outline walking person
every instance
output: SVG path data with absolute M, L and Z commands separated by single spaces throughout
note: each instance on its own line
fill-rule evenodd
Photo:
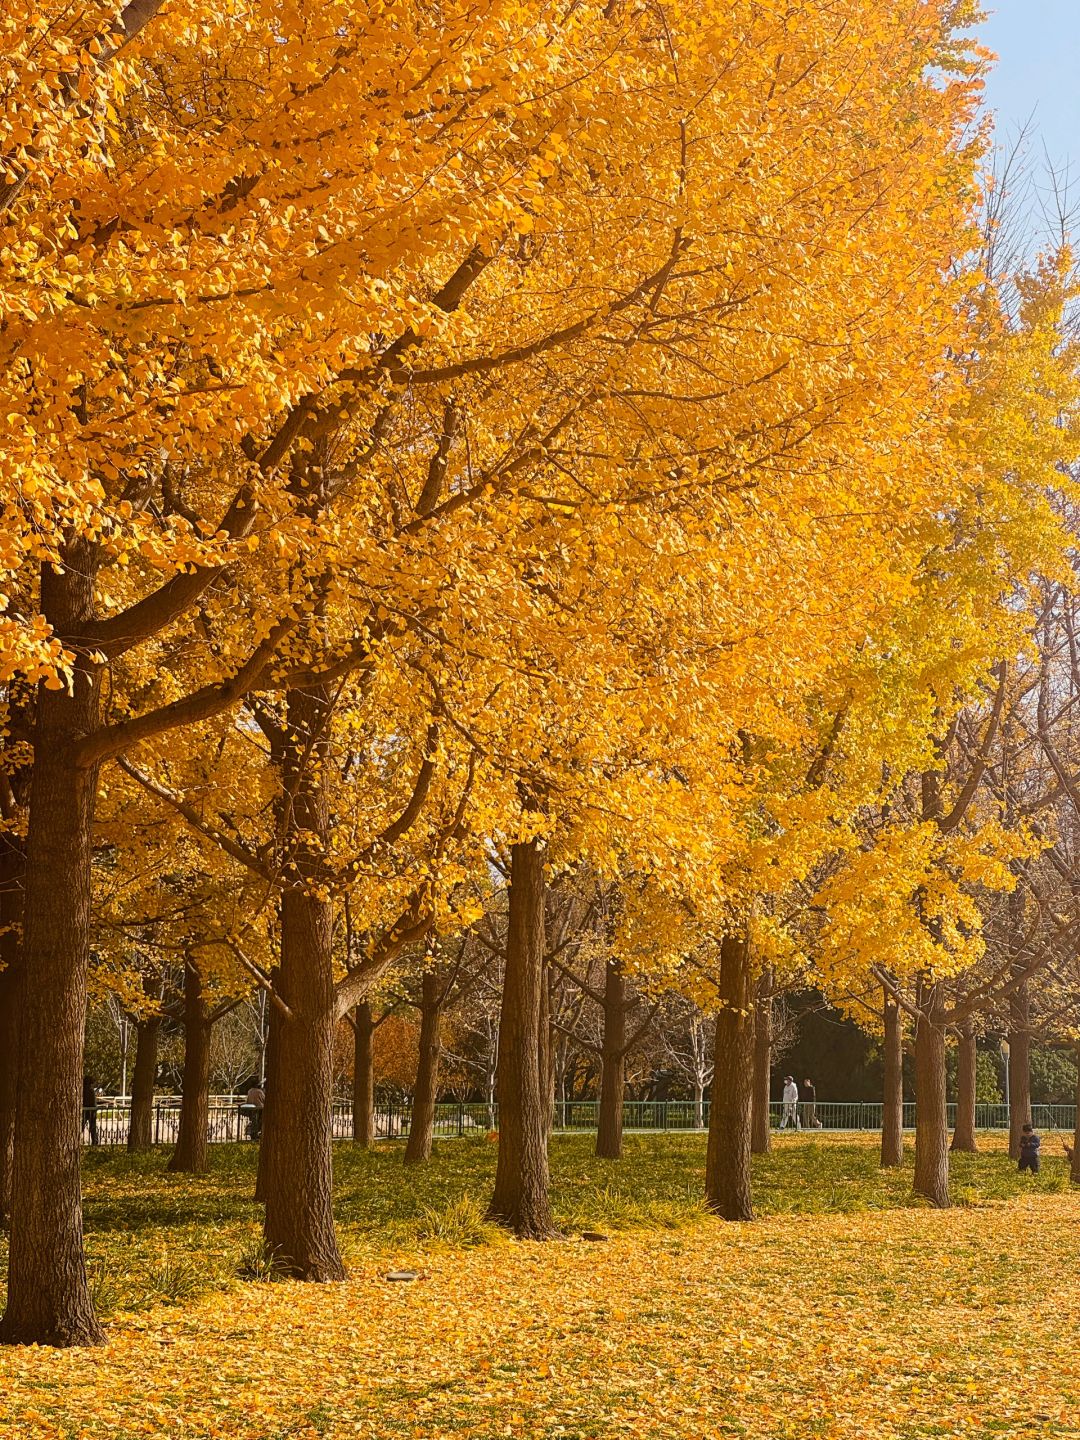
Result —
M 798 1130 L 800 1126 L 798 1111 L 799 1095 L 797 1086 L 792 1076 L 788 1075 L 784 1079 L 784 1084 L 782 1094 L 783 1108 L 780 1129 L 791 1128 Z
M 1035 1133 L 1031 1123 L 1023 1123 L 1020 1141 L 1020 1151 L 1018 1165 L 1018 1172 L 1029 1171 L 1034 1174 L 1038 1174 L 1040 1169 L 1040 1154 L 1041 1138 Z
M 803 1103 L 803 1118 L 804 1128 L 813 1129 L 821 1128 L 821 1124 L 816 1115 L 816 1088 L 811 1079 L 807 1078 L 804 1082 L 802 1089 Z
M 96 1084 L 92 1076 L 85 1075 L 83 1082 L 83 1117 L 82 1130 L 89 1128 L 91 1146 L 99 1146 L 99 1137 L 97 1116 L 98 1100 Z

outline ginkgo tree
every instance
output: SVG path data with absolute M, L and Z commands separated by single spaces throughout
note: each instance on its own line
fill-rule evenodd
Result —
M 324 418 L 318 396 L 331 384 L 373 406 L 412 345 L 454 311 L 494 247 L 544 184 L 542 150 L 552 113 L 543 91 L 577 25 L 556 6 L 536 23 L 498 0 L 484 9 L 443 7 L 426 54 L 393 9 L 293 11 L 283 32 L 277 5 L 95 7 L 91 13 L 14 6 L 3 17 L 9 73 L 0 148 L 8 163 L 3 294 L 7 316 L 4 456 L 4 543 L 8 672 L 43 681 L 36 708 L 23 950 L 36 979 L 20 1005 L 24 1055 L 32 1055 L 18 1085 L 24 1115 L 56 1115 L 47 1133 L 18 1121 L 6 1338 L 73 1342 L 98 1336 L 82 1269 L 78 1187 L 78 1069 L 87 955 L 91 825 L 97 766 L 138 740 L 208 716 L 234 703 L 260 676 L 301 613 L 296 581 L 277 584 L 276 542 L 307 558 L 326 537 L 314 523 L 329 497 L 304 505 L 285 462 Z M 251 550 L 267 559 L 261 622 L 237 618 L 193 691 L 166 704 L 140 708 L 137 688 L 102 715 L 102 675 L 125 657 L 132 665 L 165 629 L 198 614 L 200 601 Z
M 1024 708 L 1029 683 L 1014 670 L 1032 650 L 1032 606 L 1038 609 L 1041 581 L 1066 573 L 1070 536 L 1063 517 L 1074 487 L 1069 468 L 1076 453 L 1076 353 L 1066 322 L 1072 287 L 1067 250 L 1014 280 L 1020 303 L 1010 315 L 1006 285 L 985 282 L 970 304 L 974 334 L 956 414 L 955 445 L 976 478 L 967 503 L 944 508 L 926 534 L 932 542 L 916 575 L 912 602 L 891 634 L 884 630 L 863 657 L 882 677 L 905 654 L 924 655 L 904 704 L 903 730 L 909 740 L 881 770 L 877 795 L 869 795 L 861 833 L 822 888 L 822 964 L 841 991 L 864 988 L 858 976 L 883 983 L 894 1003 L 886 1009 L 896 1047 L 896 1005 L 905 1006 L 913 1019 L 917 1085 L 916 1190 L 938 1205 L 948 1204 L 945 1050 L 947 1030 L 970 1019 L 977 1004 L 968 996 L 950 1005 L 947 988 L 984 958 L 983 918 L 991 895 L 1014 891 L 1024 866 L 1045 843 L 1023 812 L 991 785 L 991 760 L 1012 717 Z M 879 726 L 897 692 L 891 683 L 882 685 Z M 961 729 L 969 743 L 955 743 Z
M 190 1 L 99 17 L 15 9 L 3 21 L 13 79 L 0 134 L 12 188 L 4 214 L 5 406 L 2 543 L 11 596 L 8 669 L 38 682 L 21 963 L 34 978 L 23 996 L 6 1340 L 75 1344 L 99 1337 L 82 1266 L 77 1131 L 94 804 L 100 766 L 124 754 L 147 767 L 206 758 L 207 727 L 249 698 L 273 696 L 268 720 L 284 732 L 273 796 L 289 818 L 291 884 L 282 895 L 281 1002 L 304 1023 L 273 1032 L 289 1074 L 319 1079 L 333 1038 L 333 907 L 324 883 L 335 685 L 371 672 L 387 701 L 423 693 L 427 706 L 381 704 L 373 733 L 425 763 L 433 717 L 477 763 L 469 825 L 511 853 L 499 1167 L 491 1213 L 523 1233 L 548 1233 L 546 1132 L 538 1058 L 545 856 L 674 866 L 672 884 L 706 897 L 738 948 L 745 882 L 719 887 L 717 855 L 745 851 L 762 787 L 754 745 L 807 749 L 806 699 L 911 593 L 907 542 L 970 477 L 948 442 L 951 374 L 941 355 L 966 337 L 950 260 L 968 246 L 978 142 L 967 142 L 977 69 L 958 37 L 969 12 L 953 3 L 617 4 L 324 5 L 313 17 L 266 0 Z M 272 1099 L 265 1165 L 294 1180 L 267 1192 L 280 1216 L 310 1178 L 327 1213 L 327 1132 L 280 1147 Z M 289 1259 L 303 1238 L 269 1221 L 268 1237 Z M 359 974 L 341 1003 L 364 998 Z M 398 668 L 424 683 L 390 684 Z

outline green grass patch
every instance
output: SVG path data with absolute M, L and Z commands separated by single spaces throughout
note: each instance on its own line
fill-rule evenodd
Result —
M 207 1291 L 267 1277 L 269 1269 L 261 1244 L 260 1207 L 253 1202 L 257 1148 L 250 1145 L 211 1146 L 209 1174 L 197 1177 L 170 1174 L 164 1148 L 135 1156 L 105 1149 L 86 1153 L 84 1168 L 86 1247 L 95 1302 L 103 1316 L 163 1304 L 179 1305 Z M 495 1176 L 496 1146 L 483 1137 L 438 1142 L 429 1163 L 405 1167 L 401 1144 L 385 1143 L 368 1152 L 343 1142 L 335 1147 L 335 1209 L 343 1255 L 354 1264 L 374 1250 L 398 1258 L 431 1249 L 466 1249 L 503 1240 L 501 1233 L 482 1218 Z M 628 1135 L 621 1161 L 597 1159 L 591 1136 L 555 1136 L 550 1147 L 556 1225 L 569 1238 L 581 1232 L 684 1231 L 715 1224 L 703 1207 L 705 1138 L 699 1134 Z M 911 1144 L 901 1170 L 880 1170 L 875 1136 L 804 1136 L 779 1137 L 769 1155 L 754 1158 L 754 1210 L 759 1217 L 896 1210 L 914 1206 Z M 1049 1143 L 1040 1176 L 1019 1175 L 996 1136 L 976 1155 L 952 1156 L 952 1191 L 957 1207 L 978 1208 L 1026 1195 L 1068 1191 L 1068 1168 Z M 6 1242 L 0 1238 L 0 1278 L 6 1270 Z

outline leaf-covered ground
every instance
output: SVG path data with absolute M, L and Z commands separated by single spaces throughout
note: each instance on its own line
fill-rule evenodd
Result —
M 213 1175 L 195 1182 L 161 1174 L 162 1157 L 92 1156 L 87 1168 L 88 1238 L 100 1306 L 109 1316 L 109 1344 L 99 1351 L 0 1351 L 0 1436 L 268 1440 L 272 1437 L 616 1437 L 821 1437 L 825 1440 L 908 1440 L 929 1436 L 1080 1435 L 1080 1203 L 1053 1148 L 1039 1180 L 1018 1176 L 999 1150 L 955 1163 L 957 1208 L 943 1215 L 910 1205 L 910 1172 L 881 1178 L 870 1143 L 787 1138 L 757 1169 L 760 1221 L 736 1228 L 703 1218 L 696 1204 L 704 1149 L 698 1136 L 632 1140 L 621 1164 L 593 1160 L 584 1139 L 556 1140 L 553 1151 L 564 1240 L 541 1247 L 495 1237 L 478 1219 L 494 1156 L 482 1143 L 448 1142 L 427 1170 L 404 1171 L 394 1148 L 370 1158 L 343 1148 L 338 1157 L 339 1215 L 352 1278 L 342 1286 L 314 1287 L 239 1279 L 237 1271 L 256 1256 L 257 1219 L 248 1194 L 253 1155 L 240 1149 L 215 1151 Z M 382 1277 L 396 1264 L 421 1272 L 412 1284 L 390 1284 Z M 591 1224 L 610 1233 L 606 1244 L 584 1242 L 576 1232 Z

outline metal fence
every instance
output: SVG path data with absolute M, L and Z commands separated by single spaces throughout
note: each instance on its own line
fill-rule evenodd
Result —
M 623 1130 L 640 1133 L 703 1131 L 708 1126 L 709 1101 L 625 1101 L 623 1108 Z M 882 1103 L 858 1101 L 842 1102 L 820 1101 L 813 1106 L 801 1101 L 798 1107 L 798 1128 L 831 1132 L 880 1131 L 882 1122 Z M 434 1134 L 442 1138 L 482 1135 L 498 1128 L 498 1106 L 484 1103 L 450 1102 L 436 1105 Z M 235 1143 L 251 1139 L 251 1128 L 243 1100 L 213 1096 L 208 1111 L 208 1139 L 214 1143 Z M 131 1102 L 126 1099 L 101 1100 L 96 1113 L 97 1142 L 105 1147 L 127 1144 Z M 597 1129 L 599 1105 L 596 1100 L 556 1102 L 553 1121 L 557 1133 L 591 1132 Z M 381 1139 L 402 1139 L 409 1134 L 412 1106 L 407 1101 L 376 1105 L 374 1134 Z M 154 1144 L 175 1144 L 179 1126 L 179 1097 L 161 1097 L 153 1103 L 152 1138 Z M 1073 1105 L 1034 1105 L 1031 1116 L 1036 1129 L 1073 1131 L 1076 1111 Z M 976 1128 L 983 1130 L 1008 1130 L 1009 1106 L 999 1104 L 976 1106 Z M 352 1138 L 352 1107 L 350 1102 L 334 1102 L 332 1109 L 333 1138 L 344 1140 Z M 770 1106 L 772 1128 L 783 1128 L 784 1106 L 776 1101 Z M 915 1126 L 915 1104 L 904 1104 L 904 1128 Z M 90 1141 L 89 1113 L 84 1117 L 83 1140 Z M 950 1128 L 955 1120 L 955 1105 L 947 1106 Z

